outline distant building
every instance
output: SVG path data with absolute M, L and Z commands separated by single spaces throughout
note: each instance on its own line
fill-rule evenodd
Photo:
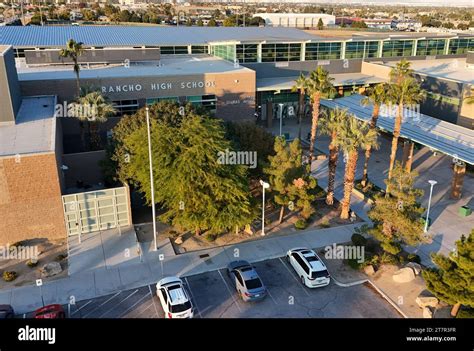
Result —
M 391 25 L 393 30 L 394 29 L 401 31 L 418 31 L 422 28 L 422 23 L 418 21 L 410 20 L 402 21 L 398 21 L 394 20 Z
M 390 19 L 382 19 L 378 18 L 380 19 L 362 19 L 363 22 L 365 22 L 368 28 L 381 29 L 391 29 L 392 20 Z
M 317 27 L 320 18 L 325 26 L 335 26 L 335 16 L 326 14 L 319 14 L 303 13 L 299 14 L 293 13 L 257 13 L 252 17 L 260 17 L 264 19 L 266 26 L 281 27 L 308 28 L 313 28 Z

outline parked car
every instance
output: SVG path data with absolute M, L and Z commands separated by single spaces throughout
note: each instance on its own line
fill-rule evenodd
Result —
M 36 310 L 33 315 L 33 318 L 38 319 L 64 319 L 65 317 L 65 313 L 63 307 L 59 304 L 50 304 L 52 305 L 47 305 Z
M 288 261 L 294 269 L 300 278 L 302 283 L 309 288 L 312 288 L 326 286 L 330 283 L 330 275 L 324 263 L 313 250 L 306 248 L 295 248 L 289 250 L 287 253 L 287 257 Z
M 193 306 L 188 293 L 185 288 L 181 279 L 177 277 L 167 277 L 160 280 L 156 285 L 157 291 L 157 295 L 159 298 L 165 314 L 165 318 L 193 318 Z
M 245 301 L 254 301 L 263 299 L 267 293 L 266 288 L 256 271 L 254 267 L 244 260 L 230 262 L 228 265 L 227 271 L 231 280 L 235 287 L 240 297 Z
M 14 310 L 12 306 L 10 305 L 5 304 L 1 304 L 0 307 L 0 319 L 9 319 L 14 318 Z

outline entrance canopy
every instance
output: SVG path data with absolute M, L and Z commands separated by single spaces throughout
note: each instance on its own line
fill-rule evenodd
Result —
M 474 165 L 474 130 L 469 129 L 422 114 L 407 107 L 404 112 L 404 118 L 402 122 L 401 133 L 401 137 L 408 139 L 450 156 L 456 159 Z M 370 121 L 373 108 L 371 104 L 363 106 L 361 102 L 364 96 L 357 94 L 332 100 L 321 100 L 321 105 L 331 109 L 338 108 L 346 109 L 358 119 L 364 121 Z M 380 110 L 377 126 L 380 129 L 389 132 L 393 132 L 396 110 L 387 106 L 383 105 Z

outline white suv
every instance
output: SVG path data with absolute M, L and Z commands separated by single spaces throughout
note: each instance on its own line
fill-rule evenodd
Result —
M 330 276 L 324 263 L 313 250 L 305 248 L 295 248 L 289 250 L 287 253 L 287 257 L 288 261 L 293 267 L 300 278 L 302 283 L 309 288 L 312 288 L 326 286 L 330 283 Z
M 165 314 L 165 318 L 193 318 L 193 306 L 190 298 L 184 287 L 182 280 L 177 277 L 167 277 L 160 280 L 156 285 L 157 291 L 157 295 L 159 298 Z

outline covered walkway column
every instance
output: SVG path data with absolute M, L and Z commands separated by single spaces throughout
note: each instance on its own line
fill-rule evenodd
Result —
M 266 103 L 266 111 L 267 127 L 270 128 L 272 127 L 273 117 L 273 104 L 271 99 L 268 99 Z
M 466 170 L 466 165 L 463 161 L 459 161 L 455 163 L 454 164 L 453 171 L 453 175 L 451 191 L 451 198 L 456 199 L 460 199 L 462 194 L 462 189 L 464 177 Z
M 402 164 L 404 167 L 406 171 L 411 172 L 413 159 L 414 147 L 414 142 L 413 142 L 409 140 L 405 140 L 403 144 L 403 149 Z

